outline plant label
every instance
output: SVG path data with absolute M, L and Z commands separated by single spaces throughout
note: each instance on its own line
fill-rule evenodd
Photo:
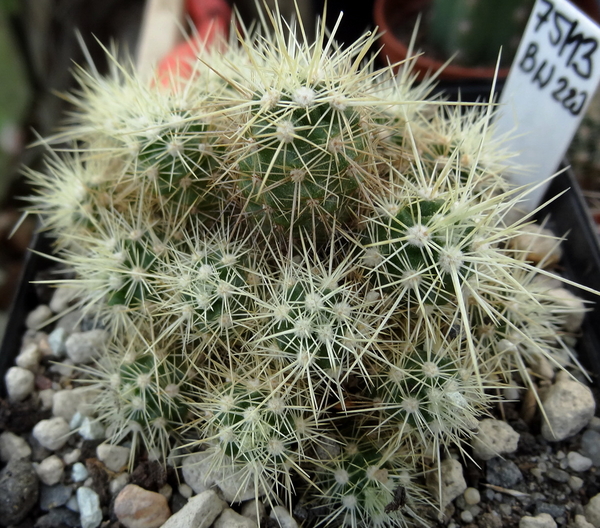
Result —
M 600 27 L 566 0 L 537 0 L 534 7 L 501 96 L 494 132 L 496 138 L 507 137 L 506 148 L 517 154 L 510 159 L 509 177 L 518 185 L 532 185 L 532 189 L 522 207 L 532 210 L 540 203 L 551 176 L 557 169 L 588 106 L 600 80 Z

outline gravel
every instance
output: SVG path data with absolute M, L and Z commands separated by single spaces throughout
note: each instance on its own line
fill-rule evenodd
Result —
M 311 525 L 314 506 L 300 501 L 293 506 L 293 516 L 284 508 L 257 501 L 249 489 L 239 494 L 235 476 L 225 471 L 207 481 L 203 453 L 197 453 L 185 461 L 183 468 L 166 470 L 160 463 L 140 457 L 130 472 L 126 469 L 131 447 L 126 443 L 113 446 L 105 442 L 105 431 L 93 431 L 94 420 L 90 419 L 88 405 L 92 394 L 72 382 L 78 370 L 52 367 L 52 361 L 60 360 L 64 345 L 75 332 L 78 348 L 77 362 L 95 354 L 95 347 L 101 346 L 106 335 L 87 325 L 82 332 L 80 313 L 77 318 L 62 318 L 59 323 L 47 325 L 46 332 L 28 333 L 23 347 L 29 352 L 21 362 L 36 371 L 17 366 L 19 376 L 24 371 L 28 381 L 33 377 L 33 388 L 25 387 L 27 394 L 0 401 L 0 458 L 5 465 L 0 474 L 0 525 L 28 522 L 37 528 L 119 526 L 114 508 L 116 498 L 127 490 L 135 489 L 151 500 L 165 518 L 164 528 L 196 526 L 201 518 L 204 528 L 253 528 L 257 526 L 292 528 Z M 431 516 L 430 525 L 435 528 L 515 528 L 551 526 L 549 518 L 560 528 L 587 528 L 600 525 L 600 417 L 589 418 L 591 404 L 588 398 L 577 417 L 578 425 L 556 411 L 564 401 L 552 410 L 562 430 L 579 429 L 576 433 L 558 441 L 544 432 L 539 414 L 522 419 L 519 402 L 509 402 L 494 410 L 498 414 L 481 426 L 491 440 L 462 456 L 458 450 L 444 462 L 443 494 L 449 501 L 442 522 Z M 569 379 L 563 383 L 559 374 L 559 391 L 587 396 L 594 393 Z M 13 395 L 23 389 L 15 387 Z

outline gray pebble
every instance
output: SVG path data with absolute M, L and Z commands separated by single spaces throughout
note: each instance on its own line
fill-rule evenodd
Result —
M 73 333 L 67 338 L 66 345 L 66 352 L 69 358 L 76 364 L 90 362 L 100 355 L 108 338 L 108 333 L 104 330 L 89 330 L 91 331 Z
M 598 416 L 594 416 L 590 421 L 587 426 L 588 429 L 600 432 L 600 417 Z
M 468 511 L 470 511 L 474 517 L 476 517 L 481 513 L 482 509 L 480 506 L 476 505 L 472 505 L 468 507 Z
M 550 479 L 556 482 L 564 483 L 568 482 L 570 476 L 567 472 L 557 468 L 551 466 L 546 472 L 546 476 Z
M 79 528 L 80 522 L 79 514 L 68 509 L 60 507 L 53 510 L 37 519 L 35 526 L 35 528 Z
M 588 429 L 583 434 L 581 438 L 581 453 L 591 459 L 594 466 L 600 466 L 600 433 L 594 430 Z
M 497 457 L 487 461 L 486 476 L 488 483 L 506 488 L 510 488 L 524 478 L 518 466 L 514 462 Z
M 73 489 L 69 486 L 61 484 L 55 484 L 57 485 L 50 486 L 42 485 L 40 488 L 40 508 L 45 511 L 49 511 L 54 508 L 62 506 L 66 504 L 73 494 Z
M 23 459 L 10 460 L 0 473 L 0 517 L 2 524 L 6 526 L 20 523 L 28 514 L 37 502 L 39 493 L 39 484 L 37 475 L 33 466 L 30 462 Z
M 81 482 L 85 481 L 88 477 L 89 473 L 85 465 L 80 462 L 76 462 L 73 466 L 71 472 L 71 478 L 73 482 Z
M 99 526 L 103 518 L 102 512 L 100 506 L 100 502 L 98 494 L 89 487 L 81 486 L 77 491 L 77 498 L 80 515 L 81 528 L 95 528 Z
M 83 317 L 81 311 L 75 311 L 67 314 L 59 319 L 56 324 L 56 328 L 63 328 L 68 335 L 79 330 L 81 321 Z
M 594 462 L 588 457 L 582 455 L 576 451 L 572 451 L 568 453 L 567 459 L 569 467 L 574 471 L 579 472 L 584 472 L 590 469 Z
M 62 327 L 58 327 L 51 332 L 48 337 L 48 342 L 53 355 L 59 358 L 65 357 L 66 353 L 66 340 L 68 335 L 66 330 Z
M 536 504 L 535 511 L 536 516 L 540 514 L 545 513 L 549 514 L 552 518 L 556 519 L 558 517 L 565 515 L 566 511 L 564 506 L 557 504 L 553 504 L 545 502 L 540 502 Z

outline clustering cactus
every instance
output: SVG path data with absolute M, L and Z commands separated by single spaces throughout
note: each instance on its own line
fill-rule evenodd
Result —
M 72 122 L 57 139 L 70 144 L 66 152 L 50 151 L 46 173 L 29 172 L 39 191 L 31 206 L 56 240 L 57 257 L 75 271 L 74 278 L 58 281 L 78 291 L 78 307 L 111 333 L 108 349 L 86 376 L 98 389 L 97 414 L 116 443 L 128 435 L 166 460 L 172 449 L 206 451 L 209 472 L 231 471 L 257 494 L 288 505 L 303 492 L 321 523 L 338 522 L 354 527 L 402 526 L 421 522 L 427 506 L 436 503 L 424 490 L 425 475 L 436 469 L 450 448 L 464 449 L 502 388 L 516 382 L 531 384 L 528 366 L 542 358 L 562 366 L 562 325 L 569 310 L 552 307 L 551 287 L 537 278 L 549 274 L 509 244 L 526 225 L 509 221 L 508 213 L 521 196 L 502 177 L 502 146 L 490 139 L 490 108 L 458 108 L 440 101 L 428 102 L 428 85 L 413 86 L 409 67 L 396 78 L 391 68 L 374 71 L 367 55 L 374 38 L 369 35 L 343 50 L 320 24 L 313 44 L 290 37 L 274 14 L 259 32 L 244 32 L 218 53 L 203 51 L 193 76 L 166 89 L 158 83 L 146 85 L 117 64 L 110 78 L 79 71 L 80 91 L 72 95 Z

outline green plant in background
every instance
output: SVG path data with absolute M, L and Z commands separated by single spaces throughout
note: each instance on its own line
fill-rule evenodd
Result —
M 339 522 L 353 526 L 402 526 L 422 522 L 433 497 L 425 489 L 425 474 L 436 470 L 451 448 L 464 449 L 501 388 L 516 383 L 532 385 L 528 367 L 541 358 L 564 366 L 560 351 L 568 309 L 554 308 L 551 287 L 538 278 L 550 273 L 527 262 L 521 250 L 512 249 L 511 241 L 525 229 L 525 222 L 511 223 L 507 216 L 524 191 L 512 189 L 500 172 L 507 155 L 490 137 L 490 107 L 460 111 L 448 103 L 428 99 L 429 85 L 412 86 L 410 67 L 396 77 L 389 68 L 375 72 L 367 54 L 374 37 L 367 35 L 343 51 L 319 24 L 314 44 L 287 35 L 278 15 L 268 13 L 259 31 L 243 31 L 220 53 L 203 52 L 195 75 L 168 88 L 145 84 L 116 63 L 111 78 L 79 71 L 80 91 L 70 96 L 76 107 L 69 126 L 56 139 L 70 143 L 66 152 L 49 151 L 46 173 L 28 172 L 40 193 L 31 199 L 31 212 L 40 213 L 44 227 L 56 237 L 57 258 L 75 271 L 75 278 L 58 281 L 78 292 L 77 306 L 110 333 L 107 349 L 85 379 L 98 390 L 97 413 L 115 443 L 129 436 L 165 461 L 174 447 L 180 455 L 202 450 L 208 476 L 236 475 L 241 497 L 245 489 L 290 506 L 296 493 L 320 507 L 318 523 Z
M 9 176 L 14 175 L 10 168 L 10 162 L 21 147 L 22 138 L 19 124 L 22 120 L 27 107 L 29 95 L 29 89 L 24 66 L 19 59 L 19 51 L 11 36 L 9 21 L 9 14 L 18 8 L 18 2 L 4 0 L 0 5 L 0 76 L 3 80 L 0 86 L 0 198 L 3 198 L 11 182 Z
M 467 66 L 494 65 L 498 58 L 498 50 L 503 49 L 502 64 L 510 64 L 533 5 L 533 0 L 505 0 L 497 2 L 491 2 L 487 0 L 433 0 L 429 11 L 428 27 L 431 43 L 446 57 L 456 56 L 457 61 Z

